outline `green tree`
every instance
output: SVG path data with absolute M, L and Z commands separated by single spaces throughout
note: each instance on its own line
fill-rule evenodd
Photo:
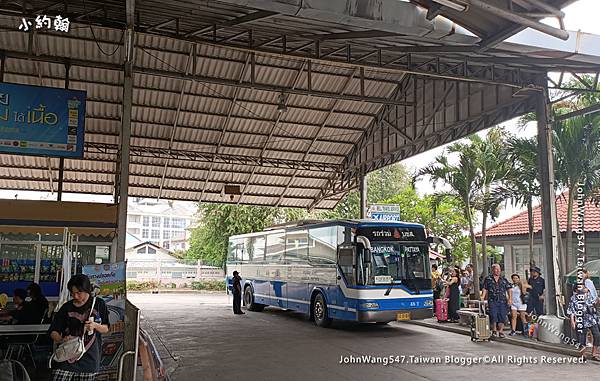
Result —
M 589 116 L 578 116 L 554 123 L 553 136 L 555 151 L 555 164 L 556 180 L 569 191 L 567 203 L 566 250 L 565 255 L 561 256 L 561 268 L 565 271 L 566 256 L 571 255 L 573 236 L 573 208 L 578 186 L 583 185 L 584 194 L 586 198 L 592 197 L 600 188 L 600 119 Z
M 502 182 L 509 172 L 510 166 L 505 156 L 505 152 L 503 148 L 505 145 L 505 134 L 503 129 L 496 127 L 489 130 L 484 140 L 475 134 L 469 137 L 470 142 L 476 159 L 476 164 L 480 174 L 481 197 L 475 207 L 482 213 L 481 236 L 483 277 L 487 277 L 489 265 L 487 246 L 487 222 L 489 216 L 493 220 L 498 217 L 501 203 L 506 199 L 506 195 L 498 191 L 502 186 Z
M 266 207 L 223 204 L 207 204 L 199 204 L 199 213 L 202 217 L 199 226 L 192 230 L 190 241 L 190 247 L 187 253 L 187 259 L 201 259 L 205 263 L 222 267 L 226 259 L 229 236 L 259 231 L 266 227 L 286 220 L 286 209 L 281 209 Z
M 452 199 L 459 203 L 464 216 L 467 221 L 471 246 L 471 256 L 475 274 L 478 274 L 477 253 L 476 239 L 474 230 L 476 215 L 475 217 L 474 209 L 480 197 L 479 192 L 481 188 L 481 176 L 477 164 L 477 159 L 476 152 L 470 144 L 456 143 L 449 147 L 448 152 L 458 154 L 458 164 L 450 164 L 446 155 L 442 154 L 435 159 L 434 163 L 422 169 L 415 174 L 415 179 L 424 176 L 429 176 L 434 184 L 434 188 L 440 181 L 450 189 L 446 191 L 439 191 L 432 195 L 434 205 L 438 205 L 446 199 Z M 478 294 L 479 290 L 479 283 L 475 282 L 475 293 Z
M 504 180 L 504 187 L 497 191 L 512 200 L 513 204 L 527 207 L 528 223 L 529 261 L 531 267 L 535 265 L 533 257 L 534 230 L 533 207 L 534 199 L 540 196 L 540 187 L 538 163 L 538 150 L 537 141 L 533 138 L 524 138 L 510 137 L 507 141 L 505 149 L 505 154 L 507 158 L 507 162 L 511 163 L 511 168 Z

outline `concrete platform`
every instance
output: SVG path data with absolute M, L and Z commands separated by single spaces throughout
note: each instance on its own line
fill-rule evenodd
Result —
M 233 315 L 227 295 L 134 294 L 130 296 L 131 301 L 142 309 L 143 325 L 153 338 L 174 381 L 219 380 L 282 380 L 289 381 L 312 380 L 445 380 L 452 379 L 513 380 L 517 377 L 529 380 L 544 380 L 550 375 L 555 378 L 570 377 L 593 380 L 600 371 L 600 363 L 570 364 L 554 365 L 541 362 L 576 358 L 496 341 L 474 344 L 467 336 L 412 324 L 394 323 L 385 326 L 338 323 L 328 329 L 318 328 L 302 314 L 271 308 L 260 313 L 247 311 L 246 315 Z M 363 355 L 392 357 L 403 363 L 383 364 L 339 364 L 343 355 L 359 357 Z M 483 363 L 469 366 L 459 363 L 478 358 Z M 427 359 L 441 360 L 441 364 L 422 364 Z M 445 363 L 446 356 L 455 356 L 456 362 Z M 497 359 L 498 363 L 490 364 L 491 359 Z M 535 362 L 522 365 L 517 362 Z

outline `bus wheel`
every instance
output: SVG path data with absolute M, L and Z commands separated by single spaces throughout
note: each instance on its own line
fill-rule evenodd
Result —
M 316 325 L 320 327 L 327 327 L 331 325 L 332 319 L 328 317 L 327 305 L 326 304 L 323 295 L 319 293 L 316 296 L 313 305 L 313 314 L 314 320 Z
M 258 304 L 254 302 L 254 297 L 253 292 L 251 287 L 246 287 L 244 294 L 244 303 L 248 310 L 252 311 L 259 312 L 263 310 L 265 306 L 261 304 Z

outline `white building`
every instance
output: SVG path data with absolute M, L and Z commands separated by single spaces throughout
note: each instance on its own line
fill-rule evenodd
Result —
M 185 202 L 138 198 L 131 198 L 128 207 L 128 213 L 127 232 L 136 238 L 141 242 L 151 242 L 168 250 L 174 251 L 179 250 L 186 250 L 189 248 L 190 228 L 196 225 L 195 213 L 197 209 L 196 204 L 191 202 Z

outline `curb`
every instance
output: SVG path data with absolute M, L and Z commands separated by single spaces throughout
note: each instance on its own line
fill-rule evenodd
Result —
M 552 345 L 539 342 L 519 340 L 520 339 L 514 339 L 510 337 L 506 337 L 502 339 L 491 337 L 490 341 L 495 341 L 539 350 L 577 357 L 581 356 L 578 350 L 563 348 Z M 429 328 L 431 328 L 464 335 L 470 336 L 470 332 L 464 329 L 438 324 L 434 324 L 426 322 L 413 320 L 408 322 L 407 323 Z

